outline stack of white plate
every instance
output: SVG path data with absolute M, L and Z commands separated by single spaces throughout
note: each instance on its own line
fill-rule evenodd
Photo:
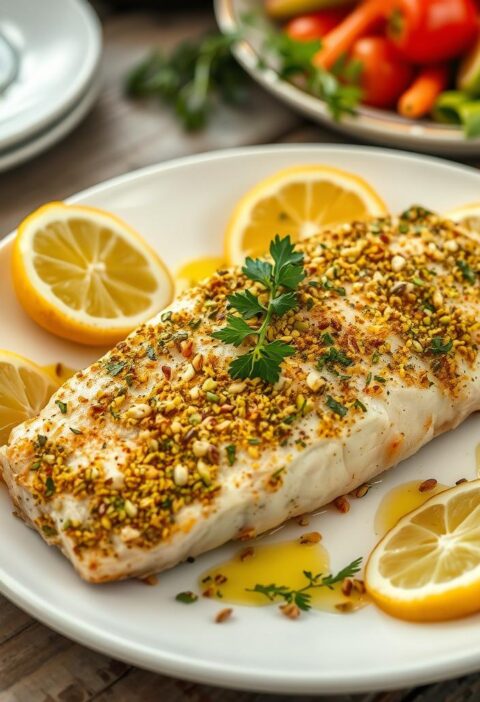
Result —
M 96 15 L 85 0 L 1 0 L 0 23 L 0 171 L 6 170 L 31 158 L 60 140 L 76 126 L 92 106 L 99 89 L 98 71 L 101 53 L 101 29 Z

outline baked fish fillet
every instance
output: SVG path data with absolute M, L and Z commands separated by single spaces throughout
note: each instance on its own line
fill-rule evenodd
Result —
M 454 427 L 480 406 L 479 355 L 479 292 L 480 250 L 478 241 L 456 225 L 415 207 L 398 219 L 385 219 L 342 226 L 301 243 L 307 276 L 298 289 L 299 308 L 275 321 L 272 338 L 281 338 L 295 346 L 295 354 L 283 362 L 281 379 L 274 387 L 259 380 L 233 381 L 228 372 L 229 361 L 240 351 L 210 337 L 225 324 L 228 294 L 254 286 L 238 269 L 221 271 L 177 300 L 170 309 L 138 329 L 97 362 L 62 385 L 39 416 L 14 429 L 1 454 L 3 474 L 18 514 L 49 543 L 58 546 L 83 578 L 95 583 L 155 573 L 235 538 L 260 533 L 293 516 L 312 511 L 355 488 L 416 451 L 436 435 Z

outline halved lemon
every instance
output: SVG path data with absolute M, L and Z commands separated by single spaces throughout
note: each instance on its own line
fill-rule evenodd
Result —
M 451 210 L 444 215 L 448 219 L 450 219 L 468 229 L 475 232 L 480 233 L 480 202 L 473 202 L 475 203 L 470 203 Z
M 404 517 L 389 531 L 372 552 L 366 566 L 365 581 L 367 590 L 377 605 L 392 615 L 404 619 L 418 621 L 438 621 L 461 617 L 480 610 L 480 479 L 462 484 L 434 496 L 417 509 Z
M 260 182 L 241 199 L 232 213 L 225 235 L 225 258 L 232 265 L 241 265 L 246 256 L 255 256 L 267 252 L 270 242 L 276 234 L 283 236 L 290 235 L 294 242 L 313 235 L 326 227 L 374 216 L 386 216 L 387 207 L 373 188 L 359 176 L 326 165 L 305 165 L 284 169 Z
M 46 404 L 53 393 L 58 388 L 59 383 L 55 382 L 48 373 L 35 363 L 17 354 L 0 349 L 0 446 L 6 443 L 12 429 L 20 423 L 37 414 Z
M 13 252 L 13 282 L 19 300 L 26 311 L 39 325 L 59 336 L 82 344 L 95 345 L 112 344 L 123 338 L 135 327 L 153 316 L 170 303 L 173 296 L 174 284 L 168 269 L 153 249 L 130 227 L 114 215 L 95 208 L 54 202 L 44 206 L 32 213 L 19 226 Z

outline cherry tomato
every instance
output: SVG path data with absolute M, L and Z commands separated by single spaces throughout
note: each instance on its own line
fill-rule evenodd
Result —
M 374 37 L 364 37 L 356 41 L 352 49 L 351 58 L 362 63 L 362 70 L 360 78 L 360 85 L 363 93 L 362 102 L 369 105 L 381 108 L 389 108 L 395 105 L 399 97 L 405 90 L 412 80 L 414 68 L 404 60 L 396 48 L 386 38 L 373 36 Z
M 296 17 L 286 24 L 285 31 L 290 38 L 300 41 L 307 41 L 322 38 L 342 21 L 346 16 L 350 10 L 343 8 L 334 8 L 326 10 L 314 12 Z
M 446 60 L 465 53 L 478 33 L 476 18 L 476 9 L 474 0 L 394 0 L 388 23 L 388 36 L 407 59 L 415 63 L 432 63 Z

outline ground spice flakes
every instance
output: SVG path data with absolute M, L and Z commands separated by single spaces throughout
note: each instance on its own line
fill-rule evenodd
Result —
M 107 552 L 119 540 L 127 546 L 150 547 L 186 527 L 182 520 L 186 507 L 198 506 L 195 519 L 209 513 L 229 471 L 247 482 L 260 465 L 273 464 L 264 490 L 278 491 L 296 454 L 318 439 L 345 436 L 368 409 L 369 399 L 386 397 L 395 383 L 427 388 L 433 384 L 455 396 L 461 389 L 465 372 L 478 355 L 479 323 L 475 310 L 479 300 L 480 249 L 457 225 L 414 207 L 395 222 L 388 218 L 343 226 L 302 243 L 306 275 L 298 290 L 298 308 L 272 321 L 268 340 L 280 339 L 294 346 L 295 354 L 282 363 L 282 379 L 273 386 L 259 380 L 232 380 L 227 367 L 236 349 L 210 337 L 225 324 L 229 294 L 248 288 L 254 295 L 262 291 L 237 270 L 220 271 L 207 282 L 188 292 L 154 324 L 145 324 L 85 373 L 78 374 L 69 397 L 59 397 L 58 416 L 46 420 L 36 436 L 29 440 L 30 470 L 20 478 L 41 504 L 68 494 L 83 504 L 85 514 L 65 515 L 62 529 L 73 540 L 76 550 L 99 546 Z M 344 497 L 336 508 L 347 512 L 348 502 Z

